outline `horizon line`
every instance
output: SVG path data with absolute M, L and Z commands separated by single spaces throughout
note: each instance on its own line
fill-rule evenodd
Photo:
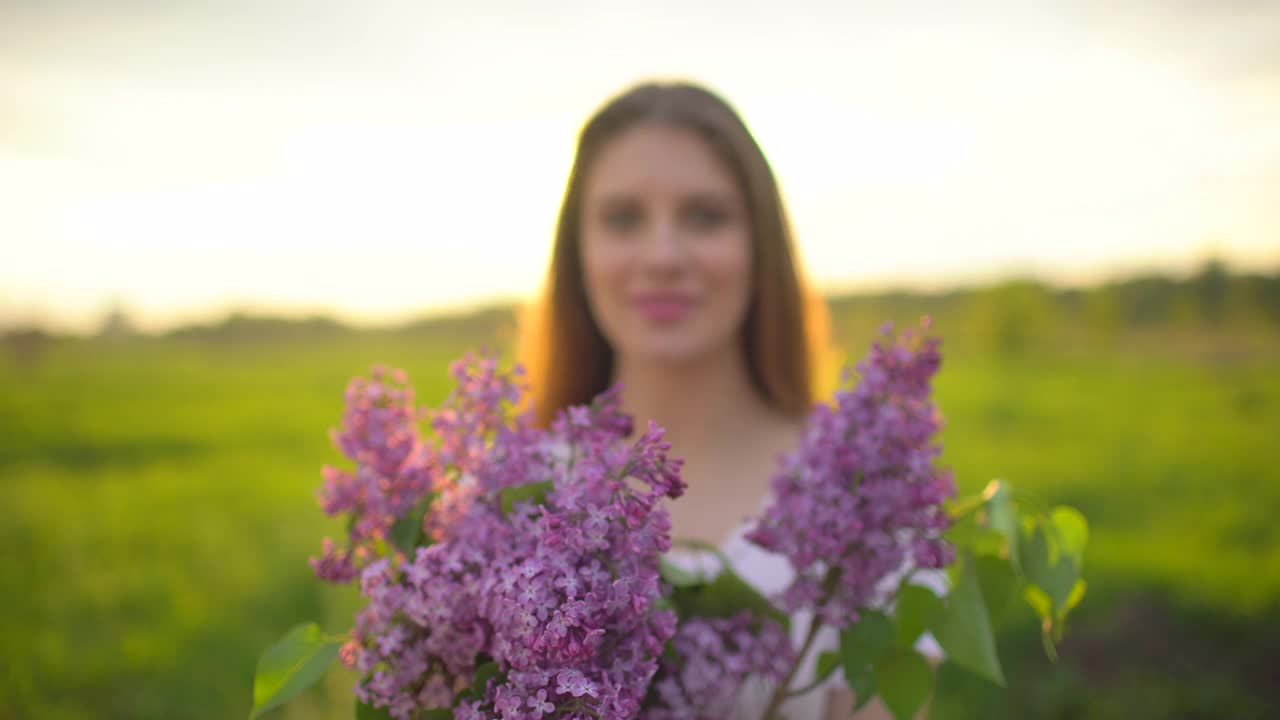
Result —
M 139 316 L 147 314 L 126 302 L 106 302 L 100 311 L 73 321 L 52 321 L 7 313 L 0 306 L 0 333 L 36 330 L 59 336 L 90 337 L 101 334 L 103 326 L 112 315 L 122 315 L 137 335 L 161 336 L 189 329 L 216 326 L 238 316 L 258 319 L 292 321 L 328 321 L 351 330 L 393 330 L 424 321 L 447 320 L 507 308 L 517 310 L 533 302 L 535 295 L 494 295 L 385 313 L 359 313 L 332 307 L 230 301 L 187 312 L 179 312 L 165 320 L 139 322 Z M 1085 291 L 1150 277 L 1164 277 L 1185 282 L 1215 263 L 1232 276 L 1280 275 L 1280 256 L 1269 261 L 1242 262 L 1211 253 L 1194 262 L 1176 262 L 1096 271 L 1075 277 L 1057 277 L 1030 271 L 988 272 L 933 279 L 903 277 L 813 285 L 815 292 L 830 302 L 853 298 L 904 294 L 936 297 L 984 289 L 1011 283 L 1031 282 L 1054 292 Z

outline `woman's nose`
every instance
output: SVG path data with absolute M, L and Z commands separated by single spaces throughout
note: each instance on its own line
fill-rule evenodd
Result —
M 647 263 L 657 268 L 670 268 L 680 266 L 684 259 L 684 246 L 676 224 L 673 218 L 660 218 L 651 225 L 650 232 L 645 244 L 645 258 Z

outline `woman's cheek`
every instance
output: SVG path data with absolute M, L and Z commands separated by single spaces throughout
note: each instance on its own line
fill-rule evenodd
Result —
M 741 296 L 745 295 L 749 281 L 750 264 L 745 241 L 735 233 L 708 247 L 710 251 L 704 261 L 705 272 L 710 284 L 714 284 L 716 293 L 735 303 L 741 303 Z
M 626 303 L 625 298 L 632 264 L 628 253 L 620 248 L 615 248 L 605 259 L 604 286 L 602 290 L 606 294 L 617 317 L 622 317 L 625 310 Z
M 599 309 L 606 317 L 601 320 L 611 326 L 612 334 L 625 333 L 628 320 L 627 293 L 632 272 L 632 259 L 623 247 L 602 248 L 596 260 L 595 284 L 594 293 L 601 305 Z

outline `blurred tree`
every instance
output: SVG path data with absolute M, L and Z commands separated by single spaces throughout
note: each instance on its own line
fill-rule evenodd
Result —
M 29 370 L 38 366 L 44 358 L 53 343 L 54 338 L 43 328 L 33 326 L 13 328 L 0 333 L 0 343 L 12 358 L 15 366 L 25 370 Z
M 1228 309 L 1228 302 L 1231 289 L 1231 279 L 1226 264 L 1218 258 L 1209 258 L 1202 266 L 1189 283 L 1189 288 L 1194 299 L 1198 314 L 1202 321 L 1212 325 L 1222 324 Z
M 219 342 L 243 342 L 276 341 L 305 338 L 330 339 L 344 333 L 351 332 L 349 328 L 332 318 L 320 314 L 301 318 L 255 314 L 243 311 L 234 311 L 220 322 L 212 324 L 182 326 L 170 331 L 170 336 L 198 338 Z
M 968 331 L 979 344 L 1000 355 L 1009 356 L 1020 355 L 1046 342 L 1052 334 L 1056 314 L 1052 296 L 1047 288 L 1036 281 L 1023 279 L 1004 282 L 985 289 L 975 291 L 969 301 Z
M 1114 284 L 1108 283 L 1086 292 L 1083 306 L 1083 316 L 1091 335 L 1098 340 L 1107 343 L 1113 342 L 1122 330 L 1124 321 L 1119 295 Z
M 1175 299 L 1178 291 L 1178 282 L 1166 276 L 1152 274 L 1129 279 L 1114 286 L 1118 302 L 1123 311 L 1127 325 L 1141 327 L 1151 327 L 1167 324 L 1171 318 Z
M 104 317 L 99 327 L 98 336 L 102 338 L 115 339 L 130 337 L 137 334 L 137 328 L 135 323 L 122 305 L 116 304 Z
M 1242 279 L 1246 289 L 1245 293 L 1250 299 L 1252 304 L 1266 322 L 1280 324 L 1280 271 L 1270 275 L 1255 275 L 1247 276 Z

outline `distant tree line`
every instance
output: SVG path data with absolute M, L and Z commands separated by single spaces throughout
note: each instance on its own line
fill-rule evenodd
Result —
M 912 324 L 922 315 L 931 315 L 948 341 L 1008 353 L 1021 352 L 1064 337 L 1106 340 L 1150 330 L 1204 331 L 1218 329 L 1280 334 L 1280 273 L 1234 273 L 1222 261 L 1209 260 L 1188 278 L 1157 274 L 1138 275 L 1086 288 L 1056 288 L 1033 279 L 1013 279 L 985 286 L 937 292 L 889 292 L 839 295 L 829 298 L 835 336 L 845 344 L 863 344 L 885 320 Z M 298 318 L 236 312 L 217 322 L 187 325 L 164 333 L 163 337 L 214 342 L 253 342 L 311 339 L 322 341 L 353 333 L 386 333 L 477 345 L 514 336 L 517 309 L 505 304 L 375 328 L 351 326 L 325 316 Z M 55 336 L 38 326 L 21 326 L 0 331 L 0 342 L 20 363 L 36 357 Z M 138 336 L 136 323 L 118 306 L 105 315 L 96 337 L 113 340 Z
M 839 297 L 830 300 L 837 338 L 865 337 L 881 317 L 909 323 L 924 313 L 932 316 L 945 336 L 978 349 L 1015 353 L 1068 341 L 1111 341 L 1154 331 L 1204 333 L 1223 331 L 1266 334 L 1280 339 L 1280 273 L 1233 273 L 1220 261 L 1210 260 L 1189 277 L 1178 278 L 1157 274 L 1145 274 L 1116 280 L 1087 288 L 1056 288 L 1032 279 L 1014 279 L 980 287 L 936 293 L 888 293 Z

